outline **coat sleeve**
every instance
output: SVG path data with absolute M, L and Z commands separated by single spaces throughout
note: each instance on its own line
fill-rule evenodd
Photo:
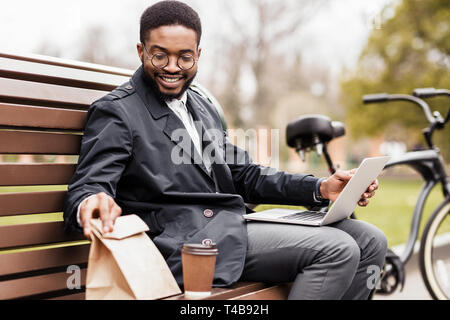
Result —
M 267 167 L 253 163 L 248 153 L 244 150 L 232 144 L 225 134 L 225 145 L 226 161 L 231 171 L 234 185 L 237 192 L 243 197 L 244 201 L 249 203 L 297 205 L 318 205 L 320 202 L 315 201 L 313 195 L 318 178 L 311 175 L 301 174 L 291 174 L 278 170 L 275 168 Z
M 113 100 L 100 101 L 96 102 L 89 108 L 77 166 L 74 174 L 69 182 L 67 195 L 64 202 L 64 219 L 66 229 L 73 229 L 81 231 L 76 220 L 77 208 L 80 202 L 88 196 L 100 192 L 104 192 L 114 198 L 116 193 L 116 187 L 128 160 L 132 152 L 132 135 L 128 120 L 124 112 L 119 105 Z

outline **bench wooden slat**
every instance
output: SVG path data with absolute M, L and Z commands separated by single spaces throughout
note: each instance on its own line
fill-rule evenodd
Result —
M 229 287 L 221 288 L 212 288 L 212 294 L 208 297 L 204 300 L 224 300 L 243 295 L 252 292 L 266 288 L 267 286 L 266 284 L 259 282 L 238 282 Z M 184 294 L 175 296 L 164 299 L 165 300 L 185 300 Z
M 0 131 L 0 153 L 7 154 L 36 154 L 59 155 L 77 155 L 79 152 L 81 141 L 81 135 L 73 134 L 49 133 L 17 131 Z
M 74 110 L 31 106 L 0 103 L 0 126 L 15 127 L 45 128 L 48 129 L 60 129 L 82 131 L 84 128 L 87 112 L 82 110 Z
M 0 102 L 45 106 L 56 107 L 68 107 L 87 108 L 91 103 L 105 95 L 108 92 L 96 90 L 62 86 L 51 84 L 39 83 L 30 81 L 18 80 L 6 78 L 0 78 Z
M 2 51 L 4 52 L 0 52 L 0 57 L 7 58 L 14 60 L 18 60 L 34 62 L 43 63 L 50 65 L 60 66 L 67 67 L 75 69 L 86 70 L 105 73 L 108 74 L 113 74 L 125 76 L 130 77 L 134 71 L 132 70 L 114 67 L 97 64 L 90 63 L 67 59 L 64 59 L 53 57 L 35 54 L 24 53 L 8 52 Z
M 228 288 L 215 288 L 211 296 L 204 299 L 206 300 L 226 300 L 252 292 L 266 288 L 267 284 L 260 282 L 238 282 Z
M 70 294 L 61 296 L 48 299 L 49 300 L 85 300 L 85 292 L 79 292 L 81 293 Z
M 129 77 L 84 70 L 70 68 L 20 60 L 14 60 L 0 57 L 0 76 L 9 78 L 46 83 L 85 88 L 110 91 L 125 82 L 128 81 Z
M 67 279 L 72 275 L 65 272 L 60 272 L 51 274 L 29 277 L 18 279 L 3 281 L 0 282 L 0 299 L 15 299 L 38 294 L 67 289 Z M 81 286 L 85 286 L 86 276 L 86 269 L 81 269 Z
M 84 236 L 80 233 L 72 233 L 64 232 L 64 221 L 58 221 L 56 222 L 34 223 L 19 225 L 0 226 L 0 248 L 1 250 L 35 245 L 56 243 L 80 240 L 85 240 Z
M 49 268 L 66 266 L 71 265 L 80 265 L 84 263 L 87 263 L 89 254 L 90 245 L 75 245 L 71 246 L 31 251 L 5 254 L 0 254 L 0 276 L 10 275 L 25 272 L 40 270 Z
M 291 284 L 280 284 L 245 294 L 243 295 L 230 298 L 232 300 L 286 300 L 291 288 Z
M 15 186 L 38 185 L 61 185 L 68 184 L 76 168 L 76 164 L 49 164 L 37 163 L 27 164 L 3 163 L 0 166 L 0 186 Z
M 0 193 L 0 216 L 23 215 L 29 214 L 48 213 L 59 212 L 63 211 L 63 204 L 67 191 L 40 191 L 36 192 L 27 192 L 5 193 Z

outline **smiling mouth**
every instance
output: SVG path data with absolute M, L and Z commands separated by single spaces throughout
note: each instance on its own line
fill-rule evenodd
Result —
M 157 78 L 160 79 L 163 86 L 171 87 L 172 88 L 178 85 L 185 77 L 182 75 L 163 75 L 159 74 L 158 73 Z
M 172 83 L 176 82 L 182 79 L 184 77 L 167 77 L 161 76 L 162 79 L 167 82 Z

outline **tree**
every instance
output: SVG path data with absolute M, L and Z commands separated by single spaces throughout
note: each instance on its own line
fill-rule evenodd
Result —
M 267 0 L 252 0 L 244 1 L 223 1 L 225 17 L 229 22 L 229 34 L 222 34 L 222 40 L 230 50 L 222 50 L 223 69 L 225 77 L 223 89 L 219 96 L 226 110 L 231 111 L 233 116 L 232 122 L 236 125 L 246 124 L 252 126 L 266 125 L 273 126 L 271 114 L 280 96 L 285 93 L 279 89 L 289 91 L 289 75 L 285 72 L 290 70 L 295 61 L 289 64 L 289 57 L 293 61 L 298 53 L 294 50 L 288 53 L 279 49 L 289 41 L 293 41 L 301 28 L 314 14 L 325 1 L 309 0 L 300 1 L 296 0 L 273 1 Z M 239 83 L 243 72 L 249 72 L 254 80 L 254 93 L 248 101 L 240 96 Z M 243 105 L 247 106 L 252 116 L 250 121 L 243 119 L 239 112 Z M 237 11 L 245 12 L 245 15 L 239 15 Z
M 383 135 L 404 140 L 411 146 L 419 141 L 421 133 L 420 129 L 428 125 L 420 108 L 402 102 L 367 106 L 363 107 L 361 99 L 364 94 L 381 92 L 394 93 L 406 93 L 411 94 L 414 88 L 423 87 L 450 88 L 450 2 L 443 0 L 431 0 L 427 1 L 413 0 L 404 0 L 395 7 L 387 6 L 379 16 L 384 17 L 390 11 L 395 10 L 393 17 L 382 22 L 379 29 L 374 29 L 360 57 L 356 70 L 344 74 L 341 83 L 341 99 L 347 111 L 347 121 L 350 132 L 353 136 Z M 450 128 L 446 128 L 443 132 L 436 133 L 436 141 L 446 154 L 450 152 L 449 140 Z M 438 110 L 444 117 L 448 111 L 449 98 L 437 98 L 429 102 L 433 110 Z
M 119 41 L 111 41 L 111 32 L 103 26 L 99 25 L 88 25 L 80 37 L 77 60 L 98 64 L 128 69 L 132 70 L 138 67 L 140 62 L 137 55 L 133 49 L 129 47 L 123 48 Z

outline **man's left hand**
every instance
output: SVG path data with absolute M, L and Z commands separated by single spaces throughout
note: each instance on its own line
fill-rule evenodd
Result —
M 356 168 L 348 171 L 337 170 L 334 174 L 322 182 L 320 188 L 320 192 L 322 197 L 329 200 L 334 201 L 336 200 L 340 193 L 356 171 Z M 363 194 L 358 202 L 358 205 L 364 207 L 368 205 L 369 201 L 368 199 L 374 196 L 375 192 L 378 188 L 378 181 L 376 178 L 371 184 Z

